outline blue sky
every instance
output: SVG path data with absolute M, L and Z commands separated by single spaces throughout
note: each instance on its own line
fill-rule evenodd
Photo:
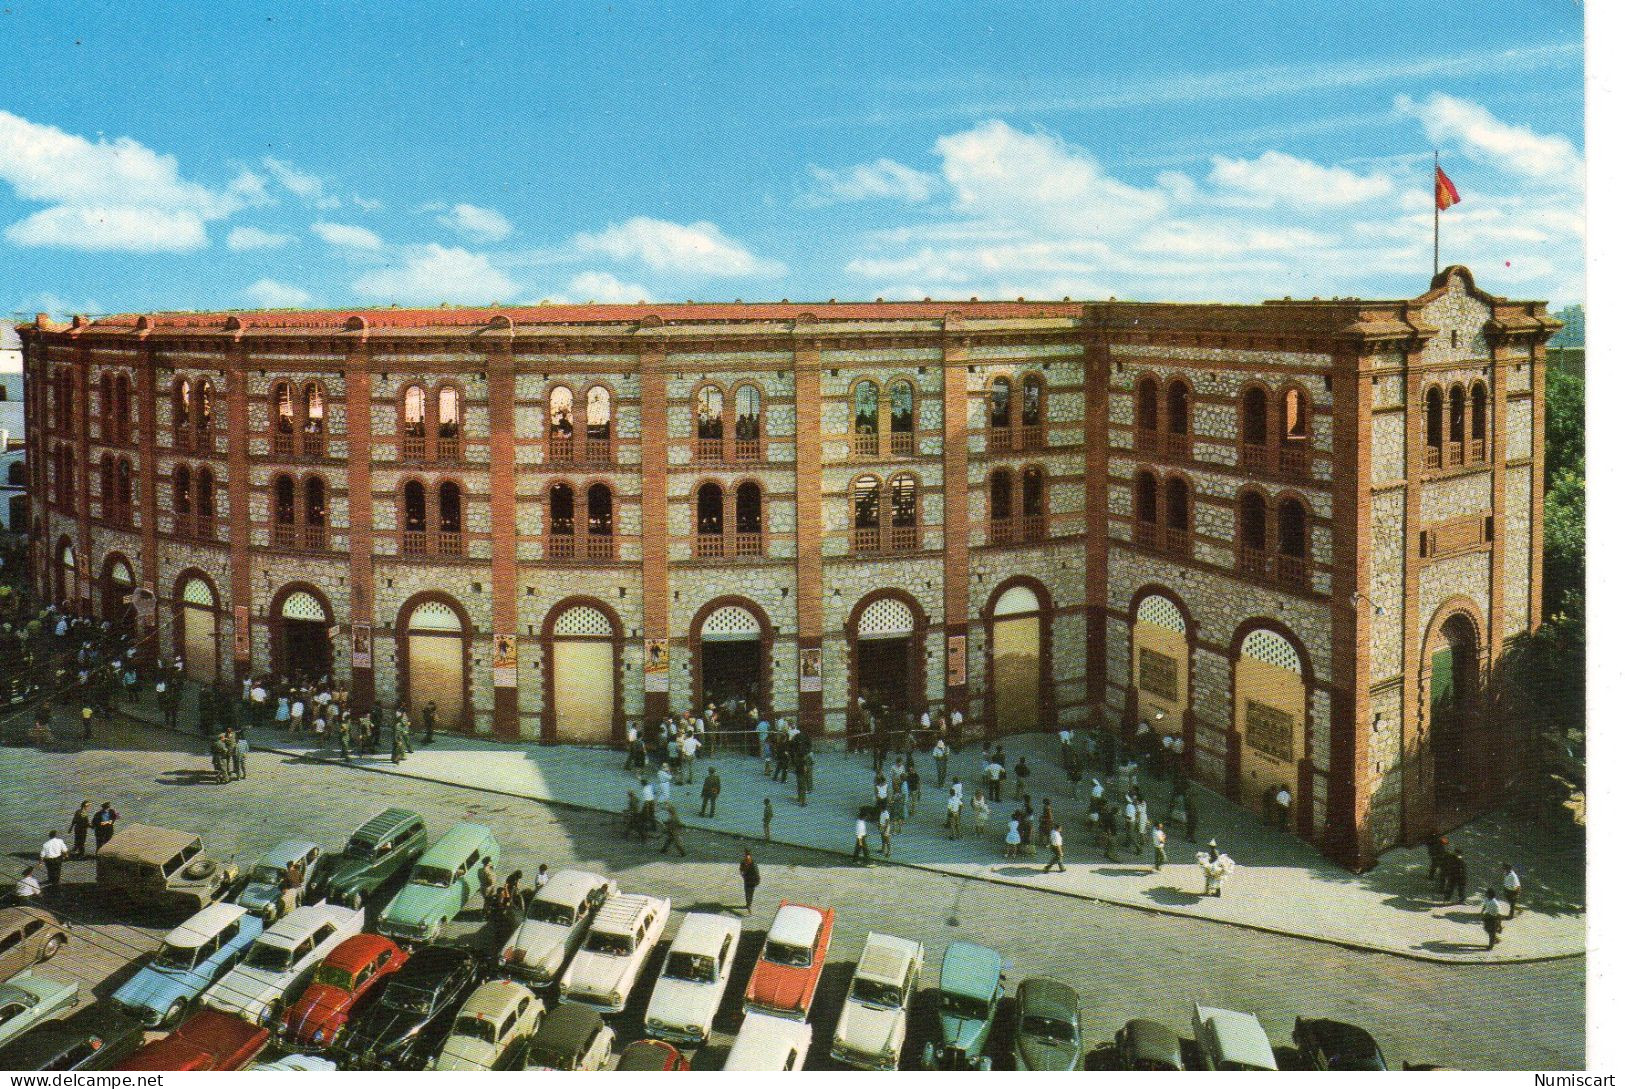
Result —
M 1416 295 L 1431 272 L 1431 155 L 1436 146 L 1465 201 L 1444 215 L 1444 260 L 1470 263 L 1490 291 L 1573 303 L 1583 296 L 1583 12 L 1570 0 L 1381 4 L 1202 3 L 1021 5 L 1018 17 L 995 5 L 447 5 L 350 4 L 292 20 L 285 5 L 15 4 L 0 15 L 8 50 L 0 106 L 0 313 L 539 301 L 1018 296 L 1253 300 L 1284 295 Z

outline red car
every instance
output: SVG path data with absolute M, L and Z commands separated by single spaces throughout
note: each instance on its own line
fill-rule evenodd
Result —
M 782 901 L 769 930 L 762 952 L 751 974 L 744 996 L 745 1010 L 806 1021 L 825 962 L 835 918 L 834 910 Z
M 664 1041 L 645 1038 L 628 1045 L 615 1068 L 619 1071 L 685 1071 L 690 1069 L 690 1063 L 676 1047 Z
M 299 999 L 283 1013 L 280 1035 L 288 1042 L 302 1047 L 325 1048 L 333 1046 L 350 1018 L 368 995 L 378 991 L 380 982 L 407 963 L 409 955 L 393 941 L 380 935 L 364 933 L 350 937 L 337 946 L 317 967 L 311 982 Z
M 205 1007 L 189 1018 L 167 1036 L 139 1048 L 114 1069 L 126 1071 L 236 1071 L 245 1067 L 270 1043 L 270 1030 L 236 1016 Z

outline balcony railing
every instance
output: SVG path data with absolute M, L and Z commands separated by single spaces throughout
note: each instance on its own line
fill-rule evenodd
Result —
M 427 555 L 427 532 L 422 530 L 405 530 L 402 535 L 402 554 L 419 556 Z
M 1271 450 L 1268 446 L 1249 443 L 1243 443 L 1241 450 L 1241 459 L 1243 469 L 1256 472 L 1269 472 L 1272 468 Z
M 715 463 L 723 461 L 724 449 L 724 440 L 720 438 L 698 438 L 696 442 L 696 457 L 698 461 Z
M 1007 545 L 1013 542 L 1015 537 L 1015 524 L 1013 519 L 1007 518 L 993 519 L 990 524 L 990 540 L 993 545 Z
M 858 457 L 875 457 L 879 455 L 880 443 L 880 437 L 878 431 L 860 431 L 854 435 L 854 454 Z
M 411 461 L 421 461 L 425 459 L 427 445 L 425 436 L 408 434 L 402 437 L 402 446 L 401 450 L 403 459 Z
M 1282 474 L 1303 477 L 1308 476 L 1310 463 L 1309 448 L 1307 441 L 1293 441 L 1285 444 L 1279 449 L 1279 470 Z
M 1463 464 L 1463 443 L 1455 441 L 1445 444 L 1445 462 L 1447 466 L 1456 467 Z
M 327 527 L 323 525 L 306 525 L 301 528 L 300 541 L 303 548 L 308 551 L 322 551 L 327 549 L 328 545 Z
M 592 464 L 608 464 L 611 457 L 611 444 L 609 438 L 598 438 L 588 437 L 583 440 L 583 461 Z
M 1470 440 L 1468 448 L 1469 459 L 1474 463 L 1483 462 L 1486 458 L 1486 440 L 1481 438 Z
M 762 452 L 762 445 L 759 438 L 747 439 L 735 439 L 735 460 L 741 462 L 755 462 L 761 460 Z
M 1135 437 L 1134 444 L 1136 451 L 1153 456 L 1161 455 L 1163 433 L 1152 429 L 1137 427 L 1135 431 Z
M 881 535 L 879 527 L 860 527 L 853 530 L 853 547 L 856 552 L 865 553 L 872 553 L 881 551 Z
M 1164 456 L 1167 460 L 1187 461 L 1191 459 L 1192 441 L 1189 433 L 1168 433 L 1163 436 Z
M 1256 578 L 1267 579 L 1270 573 L 1270 556 L 1266 551 L 1239 545 L 1238 550 L 1238 570 L 1245 576 Z
M 696 550 L 698 558 L 711 559 L 723 558 L 726 554 L 726 541 L 724 535 L 717 533 L 702 533 L 697 535 Z
M 763 535 L 759 532 L 738 532 L 735 537 L 736 549 L 736 554 L 740 556 L 761 556 L 763 552 Z
M 462 461 L 462 438 L 458 435 L 447 436 L 442 435 L 437 438 L 435 446 L 435 461 L 442 463 L 455 463 Z
M 1143 520 L 1136 520 L 1134 524 L 1134 543 L 1141 547 L 1154 549 L 1159 546 L 1159 527 L 1156 523 Z
M 1433 470 L 1441 468 L 1442 464 L 1442 449 L 1438 446 L 1429 445 L 1425 449 L 1425 457 L 1424 461 L 1426 469 Z
M 293 458 L 295 448 L 295 436 L 289 432 L 273 431 L 271 438 L 271 449 L 273 456 L 280 458 Z
M 1045 438 L 1045 430 L 1042 424 L 1023 424 L 1020 428 L 1019 435 L 1020 447 L 1024 450 L 1036 450 L 1041 449 L 1046 445 Z
M 1042 514 L 1029 514 L 1023 516 L 1022 522 L 1023 528 L 1023 540 L 1030 543 L 1044 540 L 1046 536 L 1046 517 Z
M 173 439 L 172 444 L 175 450 L 182 452 L 188 452 L 192 450 L 194 433 L 190 428 L 183 425 L 175 428 L 173 432 Z
M 461 531 L 440 530 L 436 532 L 436 554 L 441 557 L 449 558 L 462 557 L 465 552 L 465 537 Z
M 553 534 L 549 536 L 547 549 L 549 558 L 555 560 L 574 560 L 576 553 L 575 538 L 573 534 Z
M 555 433 L 549 436 L 548 455 L 549 460 L 559 462 L 570 462 L 574 460 L 574 436 Z
M 1180 556 L 1189 556 L 1190 544 L 1190 536 L 1189 531 L 1168 526 L 1163 528 L 1163 549 L 1168 553 Z
M 1008 451 L 1012 448 L 1012 433 L 1010 427 L 990 427 L 988 431 L 988 450 L 997 452 Z
M 299 543 L 299 527 L 293 524 L 279 522 L 272 525 L 272 543 L 274 548 L 291 550 L 296 549 Z
M 890 435 L 890 445 L 892 457 L 913 457 L 916 450 L 915 434 L 911 431 L 903 431 L 893 430 Z
M 217 448 L 216 432 L 211 428 L 205 428 L 195 433 L 192 437 L 192 448 L 199 453 L 211 453 L 216 452 Z
M 614 544 L 615 540 L 613 534 L 597 534 L 589 533 L 586 538 L 585 545 L 586 558 L 590 560 L 611 560 L 615 558 Z
M 1281 554 L 1275 557 L 1278 580 L 1283 584 L 1296 587 L 1306 587 L 1309 582 L 1307 561 L 1303 558 Z
M 322 431 L 307 431 L 302 433 L 300 445 L 302 456 L 308 458 L 320 458 L 326 456 L 326 434 Z
M 894 525 L 891 529 L 890 544 L 892 551 L 911 551 L 919 549 L 919 528 L 915 525 Z

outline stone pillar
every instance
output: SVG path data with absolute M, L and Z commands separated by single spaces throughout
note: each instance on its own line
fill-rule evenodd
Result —
M 75 585 L 72 595 L 76 610 L 88 615 L 91 611 L 89 589 L 94 572 L 93 566 L 90 503 L 92 472 L 89 435 L 90 427 L 90 371 L 88 350 L 81 341 L 72 373 L 75 389 L 73 411 L 70 415 L 69 428 L 76 450 L 77 471 L 74 499 L 77 535 L 75 573 Z
M 515 422 L 514 403 L 515 383 L 511 324 L 505 334 L 493 329 L 487 359 L 490 466 L 492 635 L 518 636 Z M 496 685 L 493 690 L 493 731 L 499 738 L 512 739 L 518 736 L 518 686 Z M 492 661 L 492 648 L 485 648 L 486 653 L 475 652 L 475 660 Z
M 796 459 L 796 592 L 797 654 L 794 668 L 798 679 L 798 718 L 801 728 L 816 736 L 826 732 L 824 692 L 820 691 L 800 691 L 800 652 L 813 650 L 822 655 L 824 619 L 822 565 L 823 521 L 821 348 L 806 330 L 799 329 L 794 348 Z
M 1422 394 L 1424 373 L 1420 370 L 1421 344 L 1410 345 L 1405 354 L 1406 460 L 1404 571 L 1402 617 L 1403 644 L 1402 659 L 1403 691 L 1399 726 L 1402 767 L 1400 844 L 1414 844 L 1434 830 L 1432 750 L 1426 733 L 1428 712 L 1423 703 L 1429 695 L 1422 690 L 1420 675 L 1424 617 L 1418 616 L 1422 559 L 1417 529 L 1421 526 L 1421 481 L 1425 464 L 1425 410 Z
M 668 474 L 668 388 L 664 344 L 654 343 L 643 346 L 640 353 L 640 441 L 642 549 L 642 587 L 643 637 L 646 641 L 669 639 L 669 567 L 667 478 Z M 657 722 L 670 712 L 670 692 L 643 689 L 643 723 Z M 665 677 L 668 685 L 675 682 L 669 669 Z M 648 675 L 638 672 L 640 684 Z
M 347 478 L 349 509 L 348 535 L 350 556 L 349 650 L 351 657 L 350 698 L 354 707 L 368 707 L 375 701 L 375 673 L 370 655 L 375 654 L 378 632 L 374 629 L 373 510 L 371 462 L 372 411 L 372 378 L 367 344 L 364 331 L 347 349 L 344 367 L 346 402 Z M 369 628 L 367 666 L 355 665 L 354 644 L 357 625 Z
M 944 524 L 943 583 L 945 646 L 963 645 L 961 684 L 950 684 L 946 672 L 951 655 L 944 654 L 945 701 L 949 712 L 968 713 L 969 640 L 968 441 L 967 354 L 969 339 L 956 331 L 957 321 L 951 317 L 944 320 L 943 359 L 943 509 Z M 985 736 L 990 709 L 985 699 L 981 728 Z
M 1091 448 L 1086 462 L 1085 595 L 1086 638 L 1085 643 L 1085 686 L 1092 724 L 1103 726 L 1107 678 L 1106 640 L 1108 585 L 1107 564 L 1110 539 L 1108 528 L 1109 403 L 1111 355 L 1106 337 L 1090 331 L 1086 336 L 1084 372 L 1086 439 Z M 1184 727 L 1186 771 L 1194 778 L 1196 758 L 1194 700 L 1188 698 Z M 1192 643 L 1189 672 L 1194 673 L 1196 632 L 1187 633 Z M 1130 662 L 1128 684 L 1132 699 L 1134 665 Z
M 137 593 L 147 588 L 153 592 L 153 628 L 138 643 L 138 658 L 150 664 L 158 653 L 158 620 L 156 596 L 159 572 L 157 528 L 158 516 L 158 476 L 156 431 L 157 421 L 154 361 L 150 350 L 144 346 L 137 366 L 134 391 L 139 408 L 133 422 L 137 428 L 140 472 L 140 507 L 142 550 Z
M 225 360 L 227 469 L 229 500 L 229 537 L 231 584 L 228 597 L 232 618 L 234 675 L 240 681 L 252 673 L 252 638 L 254 615 L 251 558 L 251 527 L 249 463 L 249 411 L 247 385 L 247 347 L 239 340 L 230 347 Z M 238 645 L 247 645 L 248 655 L 238 656 L 237 650 Z

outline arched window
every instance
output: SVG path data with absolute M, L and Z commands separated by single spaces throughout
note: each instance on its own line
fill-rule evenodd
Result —
M 587 537 L 587 555 L 589 559 L 614 559 L 613 546 L 614 521 L 612 491 L 608 484 L 600 482 L 591 485 L 587 491 L 587 515 L 586 519 Z
M 569 437 L 574 435 L 574 393 L 566 386 L 557 386 L 552 391 L 549 398 L 549 419 L 550 435 Z
M 191 484 L 191 475 L 187 465 L 175 465 L 172 475 L 172 501 L 177 524 L 177 532 L 187 536 L 190 532 L 189 520 L 192 512 Z
M 117 501 L 118 521 L 120 525 L 127 526 L 131 525 L 134 494 L 134 483 L 132 465 L 128 458 L 120 458 L 117 465 Z
M 1487 432 L 1487 389 L 1483 382 L 1477 381 L 1472 384 L 1471 397 L 1471 461 L 1482 462 L 1487 456 L 1486 442 Z
M 116 441 L 116 430 L 115 417 L 116 409 L 113 388 L 113 377 L 111 372 L 103 371 L 99 385 L 100 435 L 103 442 L 112 443 Z
M 852 396 L 852 427 L 855 440 L 855 455 L 862 457 L 879 455 L 879 386 L 872 381 L 864 380 L 855 385 Z
M 1281 581 L 1293 585 L 1306 585 L 1308 580 L 1307 559 L 1307 531 L 1305 510 L 1298 500 L 1286 497 L 1279 505 L 1277 513 L 1277 531 L 1279 550 L 1277 571 Z
M 426 453 L 426 396 L 422 387 L 414 384 L 405 388 L 402 402 L 403 454 L 405 458 L 416 460 L 424 458 Z
M 1190 388 L 1183 379 L 1174 379 L 1169 382 L 1166 392 L 1166 408 L 1164 445 L 1169 457 L 1186 458 L 1190 453 Z
M 215 506 L 215 480 L 212 470 L 206 466 L 199 468 L 196 480 L 197 497 L 195 513 L 200 525 L 200 531 L 205 535 L 212 536 L 212 522 L 216 515 Z
M 296 519 L 295 486 L 291 476 L 278 475 L 273 484 L 273 545 L 280 548 L 295 548 L 298 543 Z
M 610 390 L 602 384 L 589 387 L 586 396 L 586 422 L 584 458 L 592 463 L 607 463 L 610 459 L 612 400 Z
M 1309 464 L 1308 452 L 1310 428 L 1309 416 L 1310 410 L 1308 399 L 1301 389 L 1290 387 L 1282 392 L 1281 443 L 1279 454 L 1279 468 L 1284 474 L 1307 475 Z
M 200 444 L 212 444 L 213 409 L 212 384 L 207 380 L 203 380 L 197 385 L 195 403 L 195 422 L 197 434 Z
M 573 539 L 575 527 L 575 494 L 572 486 L 564 482 L 555 482 L 549 491 L 549 516 L 550 534 L 553 538 L 568 537 Z
M 918 483 L 912 475 L 903 474 L 893 478 L 890 484 L 891 530 L 890 549 L 895 550 L 912 550 L 918 548 L 919 540 L 918 513 Z
M 1265 391 L 1258 387 L 1249 387 L 1243 392 L 1241 402 L 1242 461 L 1245 469 L 1264 470 L 1269 469 L 1268 432 L 1268 399 Z
M 1458 465 L 1462 464 L 1466 429 L 1466 396 L 1463 387 L 1458 384 L 1451 387 L 1449 393 L 1449 425 L 1446 463 L 1450 465 Z
M 695 403 L 695 429 L 698 459 L 704 461 L 722 461 L 723 455 L 724 419 L 724 396 L 721 389 L 713 385 L 706 385 L 697 391 Z
M 989 515 L 994 525 L 994 533 L 996 544 L 1000 535 L 999 523 L 1005 523 L 1005 535 L 1008 536 L 1008 524 L 1013 517 L 1014 509 L 1013 489 L 1011 475 L 1008 470 L 1001 468 L 990 473 L 988 486 L 989 498 Z
M 115 384 L 115 432 L 120 443 L 129 443 L 131 435 L 131 389 L 129 376 L 121 373 L 117 376 Z
M 100 463 L 100 491 L 102 519 L 110 523 L 117 523 L 116 473 L 114 460 L 111 454 L 103 454 Z
M 1046 508 L 1043 470 L 1036 466 L 1027 466 L 1022 473 L 1022 509 L 1023 539 L 1029 542 L 1041 540 L 1046 536 Z
M 1189 487 L 1182 477 L 1170 476 L 1166 483 L 1164 498 L 1164 544 L 1169 551 L 1179 554 L 1188 553 L 1190 522 L 1190 506 Z
M 303 412 L 301 446 L 303 455 L 307 457 L 321 457 L 325 452 L 325 401 L 323 391 L 319 384 L 311 382 L 304 387 L 302 402 Z
M 402 553 L 421 555 L 427 553 L 427 508 L 425 487 L 421 481 L 413 479 L 405 482 L 402 496 L 403 532 Z
M 854 482 L 852 492 L 854 539 L 855 551 L 878 551 L 880 547 L 880 480 L 872 475 L 863 475 Z
M 1157 547 L 1158 494 L 1159 488 L 1156 476 L 1149 471 L 1142 470 L 1136 475 L 1135 490 L 1135 542 L 1145 547 Z
M 1043 381 L 1037 374 L 1028 374 L 1023 378 L 1022 387 L 1021 422 L 1024 428 L 1037 428 L 1042 422 L 1042 407 Z
M 699 488 L 696 495 L 695 511 L 698 548 L 699 558 L 719 558 L 725 555 L 724 524 L 724 494 L 721 485 L 714 482 L 705 482 Z
M 1011 402 L 1012 386 L 1008 377 L 1000 376 L 991 381 L 988 399 L 988 421 L 987 425 L 991 432 L 989 443 L 990 448 L 996 450 L 1009 449 L 1010 445 L 1009 429 L 1011 424 Z
M 438 524 L 437 553 L 442 556 L 461 555 L 463 551 L 463 494 L 460 485 L 456 481 L 447 480 L 440 484 L 438 490 L 439 520 Z
M 740 555 L 758 556 L 762 554 L 762 493 L 760 485 L 752 481 L 746 481 L 739 485 L 735 493 L 736 552 Z
M 461 397 L 458 389 L 450 385 L 440 387 L 436 396 L 435 456 L 438 462 L 454 462 L 460 460 L 462 432 L 461 423 Z
M 273 388 L 271 403 L 272 407 L 272 448 L 274 456 L 291 457 L 295 447 L 297 429 L 295 413 L 294 389 L 290 383 L 278 382 Z
M 325 484 L 322 478 L 313 476 L 306 480 L 304 490 L 304 518 L 307 527 L 325 527 L 327 514 Z
M 1159 428 L 1159 384 L 1156 377 L 1148 375 L 1140 380 L 1137 386 L 1136 424 L 1143 437 L 1148 441 Z
M 761 413 L 762 395 L 755 385 L 746 384 L 739 387 L 735 393 L 735 437 L 742 450 L 745 444 L 759 443 L 761 433 Z M 741 452 L 740 456 L 743 460 L 745 455 Z
M 915 392 L 913 385 L 905 380 L 897 380 L 888 388 L 887 395 L 889 403 L 890 444 L 892 456 L 912 457 L 915 452 Z
M 173 419 L 172 423 L 173 445 L 184 449 L 190 447 L 192 420 L 191 422 L 192 387 L 189 379 L 182 377 L 175 384 L 172 401 Z
M 61 480 L 62 486 L 61 505 L 66 509 L 71 509 L 75 504 L 76 498 L 75 475 L 76 460 L 75 455 L 71 447 L 64 445 L 62 449 L 63 456 Z
M 1238 504 L 1239 569 L 1245 574 L 1260 577 L 1268 576 L 1267 504 L 1263 496 L 1256 492 L 1246 491 L 1241 494 Z
M 1437 469 L 1442 463 L 1443 429 L 1443 396 L 1439 386 L 1430 386 L 1425 393 L 1425 426 L 1426 468 Z

